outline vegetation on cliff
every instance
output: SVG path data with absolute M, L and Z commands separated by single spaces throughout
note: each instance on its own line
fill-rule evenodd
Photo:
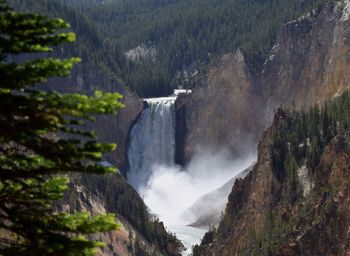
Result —
M 349 221 L 347 202 L 348 198 L 347 193 L 350 185 L 348 171 L 350 155 L 349 147 L 350 103 L 350 95 L 347 91 L 330 101 L 326 102 L 323 107 L 314 106 L 306 110 L 297 110 L 293 107 L 284 110 L 280 109 L 276 113 L 273 125 L 267 131 L 264 138 L 259 147 L 259 160 L 251 173 L 243 180 L 237 181 L 231 193 L 224 217 L 218 228 L 211 231 L 203 238 L 201 245 L 194 247 L 194 255 L 210 255 L 214 252 L 220 255 L 299 255 L 303 253 L 307 255 L 343 255 L 350 248 L 345 235 L 349 227 L 343 224 Z M 269 187 L 263 188 L 264 194 L 257 197 L 256 193 L 260 189 L 261 184 L 269 184 Z M 243 226 L 246 230 L 243 234 L 239 232 Z M 234 243 L 239 238 L 240 244 Z M 266 147 L 267 153 L 263 153 Z
M 163 223 L 149 214 L 148 209 L 142 199 L 134 189 L 129 185 L 121 174 L 110 174 L 103 177 L 96 175 L 81 175 L 72 177 L 72 182 L 76 184 L 83 184 L 90 195 L 98 195 L 105 200 L 103 200 L 105 207 L 108 212 L 115 213 L 124 218 L 139 232 L 146 241 L 154 247 L 154 252 L 159 252 L 165 255 L 177 255 L 180 244 L 174 235 L 167 233 Z M 72 191 L 65 195 L 64 203 L 72 206 L 73 210 L 79 200 L 79 194 Z M 139 248 L 140 253 L 135 255 L 144 255 L 147 251 L 149 254 L 149 248 L 143 248 Z
M 244 52 L 251 67 L 255 71 L 260 70 L 276 39 L 278 31 L 282 24 L 314 10 L 317 11 L 326 0 L 289 0 L 277 1 L 237 0 L 211 1 L 191 0 L 161 1 L 157 0 L 139 1 L 141 0 L 104 1 L 30 0 L 26 1 L 13 0 L 13 5 L 23 10 L 39 12 L 55 16 L 62 16 L 72 24 L 73 28 L 81 39 L 75 49 L 81 52 L 84 61 L 88 59 L 96 62 L 111 75 L 122 80 L 134 91 L 143 97 L 158 96 L 171 93 L 174 86 L 183 85 L 191 87 L 198 83 L 195 70 L 202 70 L 205 74 L 208 65 L 214 62 L 226 53 L 235 52 L 238 47 Z M 142 61 L 130 61 L 125 58 L 124 52 L 141 45 L 147 45 L 155 49 L 155 58 L 147 58 Z
M 110 1 L 103 4 L 90 2 L 84 3 L 79 0 L 75 3 L 80 3 L 80 9 L 92 16 L 103 30 L 104 35 L 114 35 L 123 49 L 130 49 L 144 43 L 150 42 L 155 45 L 161 62 L 166 68 L 170 75 L 194 63 L 207 62 L 214 58 L 228 52 L 233 52 L 239 47 L 252 59 L 252 65 L 261 66 L 275 39 L 278 30 L 282 23 L 293 19 L 308 11 L 318 8 L 324 1 L 320 0 L 314 0 L 302 1 L 298 0 L 288 1 L 260 1 L 252 0 L 246 1 L 238 0 L 232 1 L 226 0 L 222 1 L 212 0 L 204 2 L 197 0 L 161 1 L 157 0 L 141 1 L 137 0 L 131 1 Z
M 281 180 L 287 177 L 291 177 L 290 182 L 294 183 L 293 179 L 297 179 L 295 173 L 297 169 L 296 167 L 305 164 L 308 169 L 313 170 L 318 166 L 321 155 L 331 139 L 338 135 L 348 137 L 350 134 L 350 95 L 347 91 L 333 101 L 326 102 L 324 106 L 320 108 L 317 106 L 312 107 L 306 111 L 303 109 L 297 110 L 293 107 L 282 111 L 281 118 L 272 139 L 271 154 L 273 169 L 277 177 Z
M 68 5 L 65 1 L 53 0 L 30 0 L 26 1 L 18 0 L 14 0 L 9 3 L 16 9 L 23 12 L 39 13 L 54 18 L 61 17 L 70 23 L 73 31 L 77 34 L 77 41 L 68 45 L 61 45 L 60 48 L 55 48 L 51 55 L 60 57 L 75 56 L 80 56 L 83 63 L 92 63 L 98 67 L 101 72 L 115 83 L 120 84 L 124 83 L 129 88 L 140 95 L 145 96 L 165 95 L 172 93 L 168 85 L 170 82 L 164 74 L 162 67 L 153 65 L 149 66 L 128 60 L 125 56 L 115 38 L 110 35 L 105 35 L 101 33 L 101 27 L 98 27 L 93 17 L 89 16 L 86 11 L 81 11 Z M 101 12 L 99 15 L 105 15 Z
M 281 183 L 280 197 L 275 199 L 277 204 L 271 210 L 268 220 L 262 233 L 252 235 L 248 248 L 241 251 L 239 255 L 299 255 L 301 251 L 305 253 L 332 255 L 344 255 L 348 245 L 344 240 L 336 238 L 343 232 L 342 224 L 347 217 L 342 216 L 347 213 L 342 205 L 342 199 L 337 199 L 337 194 L 342 194 L 347 191 L 349 182 L 347 175 L 340 175 L 336 173 L 348 171 L 348 161 L 349 155 L 350 95 L 347 91 L 335 99 L 327 102 L 322 108 L 315 106 L 306 111 L 302 109 L 299 111 L 294 108 L 280 110 L 278 125 L 274 131 L 271 146 L 272 170 Z M 300 178 L 303 167 L 308 171 L 308 182 L 313 184 L 310 192 L 304 190 L 309 190 Z M 281 208 L 291 213 L 281 213 Z M 333 176 L 339 176 L 335 179 L 343 179 L 335 182 Z M 320 246 L 321 240 L 325 243 Z

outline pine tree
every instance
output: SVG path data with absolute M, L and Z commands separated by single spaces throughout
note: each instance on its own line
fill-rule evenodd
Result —
M 94 115 L 115 113 L 118 108 L 122 107 L 119 94 L 96 92 L 94 96 L 88 96 L 76 94 L 60 94 L 54 91 L 48 91 L 39 88 L 51 77 L 68 76 L 73 65 L 80 60 L 76 58 L 63 60 L 52 58 L 38 58 L 40 53 L 49 53 L 54 46 L 75 40 L 74 34 L 60 31 L 69 27 L 62 19 L 49 19 L 40 15 L 18 13 L 7 7 L 4 1 L 0 0 L 0 172 L 0 255 L 92 255 L 102 243 L 88 240 L 83 235 L 116 229 L 115 215 L 101 215 L 91 216 L 85 212 L 71 214 L 54 211 L 52 203 L 60 199 L 67 188 L 68 179 L 66 175 L 71 172 L 84 173 L 99 173 L 114 172 L 114 168 L 99 165 L 104 153 L 114 150 L 115 145 L 97 143 L 95 133 L 84 129 L 85 121 L 94 121 Z M 26 61 L 13 61 L 17 55 L 26 53 Z
M 317 137 L 313 137 L 312 141 L 311 139 L 311 144 L 309 150 L 307 158 L 307 162 L 308 166 L 310 169 L 314 169 L 318 164 L 320 159 L 319 159 L 320 157 L 319 142 L 318 143 Z
M 294 157 L 292 153 L 290 152 L 288 152 L 284 165 L 285 165 L 285 169 L 287 172 L 287 190 L 288 200 L 289 198 L 290 202 L 294 202 L 297 197 L 298 181 L 297 175 L 298 167 L 298 166 Z

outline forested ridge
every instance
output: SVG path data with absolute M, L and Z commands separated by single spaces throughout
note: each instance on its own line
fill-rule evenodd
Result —
M 348 140 L 350 133 L 350 97 L 349 92 L 345 92 L 334 100 L 327 102 L 321 109 L 317 106 L 311 107 L 307 110 L 297 110 L 293 107 L 282 112 L 283 118 L 280 122 L 272 138 L 271 150 L 271 154 L 273 169 L 276 175 L 281 181 L 288 180 L 288 194 L 290 201 L 296 201 L 298 189 L 297 186 L 297 175 L 298 166 L 305 165 L 308 169 L 313 170 L 319 165 L 320 158 L 325 148 L 335 136 L 342 136 Z
M 244 52 L 253 71 L 258 72 L 276 39 L 277 33 L 282 24 L 313 10 L 317 13 L 324 0 L 284 0 L 280 1 L 272 0 L 265 1 L 251 0 L 210 0 L 206 1 L 196 0 L 154 0 L 142 1 L 138 0 L 104 1 L 91 0 L 87 1 L 47 0 L 42 1 L 34 0 L 14 0 L 13 5 L 21 7 L 26 10 L 37 11 L 55 16 L 64 16 L 71 23 L 73 28 L 78 33 L 78 41 L 82 43 L 76 48 L 87 57 L 92 58 L 112 75 L 116 76 L 130 88 L 141 96 L 146 97 L 170 94 L 173 88 L 182 85 L 189 88 L 199 83 L 197 77 L 191 77 L 195 69 L 199 69 L 204 75 L 210 64 L 215 62 L 222 54 L 235 51 L 238 47 Z M 145 60 L 141 63 L 126 61 L 124 52 L 142 44 L 150 44 L 156 48 L 156 60 Z M 182 71 L 188 71 L 188 75 L 183 75 Z
M 53 17 L 62 17 L 70 24 L 72 29 L 77 35 L 77 40 L 73 44 L 65 45 L 55 49 L 55 51 L 50 55 L 62 57 L 75 56 L 80 56 L 83 63 L 94 63 L 100 70 L 105 75 L 112 79 L 117 83 L 126 85 L 128 88 L 142 96 L 148 96 L 163 95 L 171 93 L 170 88 L 166 86 L 170 83 L 165 76 L 164 71 L 160 68 L 146 68 L 148 65 L 142 65 L 127 60 L 117 43 L 112 37 L 108 37 L 103 36 L 99 28 L 93 19 L 88 16 L 86 12 L 80 11 L 65 3 L 57 0 L 15 0 L 8 3 L 17 10 L 28 13 L 39 13 Z M 143 77 L 139 81 L 138 77 Z
M 80 56 L 83 62 L 90 62 L 96 64 L 106 75 L 111 76 L 115 79 L 120 79 L 121 73 L 121 68 L 126 66 L 125 65 L 123 56 L 118 48 L 108 42 L 108 40 L 104 40 L 99 33 L 95 23 L 91 20 L 83 13 L 76 10 L 70 7 L 65 4 L 55 0 L 32 0 L 28 1 L 18 0 L 14 0 L 9 2 L 16 10 L 27 13 L 40 13 L 52 17 L 60 17 L 67 21 L 70 25 L 72 30 L 76 33 L 77 39 L 74 43 L 63 45 L 58 48 L 55 48 L 55 51 L 51 54 L 61 56 Z
M 339 256 L 339 248 L 342 243 L 337 237 L 342 231 L 343 212 L 345 208 L 335 199 L 340 190 L 346 189 L 348 182 L 346 175 L 340 175 L 341 185 L 335 185 L 331 177 L 339 175 L 340 170 L 348 171 L 344 159 L 340 160 L 343 166 L 335 164 L 342 157 L 348 158 L 349 154 L 350 96 L 348 90 L 340 96 L 327 102 L 322 107 L 314 106 L 307 109 L 297 110 L 293 107 L 278 111 L 279 120 L 271 141 L 271 150 L 272 170 L 282 186 L 278 196 L 275 200 L 275 204 L 268 217 L 264 231 L 258 235 L 252 232 L 250 237 L 251 241 L 249 245 L 245 250 L 241 251 L 239 255 L 300 255 L 298 250 L 311 252 L 317 256 L 326 251 Z M 307 190 L 300 177 L 303 168 L 307 170 L 309 183 L 313 185 Z M 287 217 L 283 215 L 278 207 L 287 209 L 291 212 Z M 290 251 L 286 250 L 289 246 L 298 248 Z M 319 247 L 318 240 L 325 244 Z M 279 190 L 272 186 L 271 190 Z M 303 241 L 298 245 L 298 240 Z
M 213 255 L 301 255 L 345 255 L 344 251 L 349 249 L 344 246 L 347 242 L 344 235 L 348 230 L 348 226 L 344 224 L 348 216 L 348 201 L 349 177 L 348 173 L 350 149 L 349 145 L 350 127 L 350 93 L 346 91 L 321 106 L 317 105 L 307 108 L 297 109 L 293 106 L 289 108 L 279 108 L 275 115 L 272 125 L 265 133 L 259 145 L 259 157 L 257 163 L 245 179 L 236 182 L 229 197 L 224 216 L 219 226 L 206 233 L 202 240 L 200 246 L 196 245 L 193 250 L 194 256 Z M 246 229 L 242 236 L 239 244 L 234 244 L 242 231 L 242 226 Z M 261 184 L 269 184 L 262 189 Z M 262 195 L 256 194 L 263 189 Z M 246 224 L 253 221 L 253 225 Z

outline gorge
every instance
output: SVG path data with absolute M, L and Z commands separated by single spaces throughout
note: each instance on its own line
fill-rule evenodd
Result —
M 130 101 L 121 113 L 123 122 L 105 128 L 108 122 L 102 122 L 98 125 L 103 135 L 117 141 L 129 154 L 129 163 L 125 164 L 124 154 L 111 156 L 110 161 L 122 167 L 130 165 L 129 181 L 138 191 L 152 214 L 162 220 L 169 231 L 176 232 L 187 248 L 199 240 L 202 231 L 195 235 L 190 229 L 190 237 L 186 225 L 194 223 L 205 223 L 206 220 L 194 218 L 184 221 L 181 217 L 200 197 L 218 188 L 247 167 L 254 161 L 254 156 L 241 165 L 237 163 L 238 168 L 232 168 L 234 161 L 244 156 L 257 151 L 256 145 L 264 131 L 271 123 L 272 117 L 281 104 L 286 107 L 294 104 L 299 108 L 317 104 L 321 105 L 327 100 L 334 98 L 349 87 L 349 36 L 348 1 L 331 1 L 318 13 L 314 13 L 286 23 L 282 27 L 260 74 L 251 73 L 249 60 L 240 49 L 222 56 L 210 70 L 203 86 L 194 89 L 192 94 L 169 99 L 154 99 L 142 105 L 142 100 L 127 93 L 125 99 Z M 246 179 L 239 179 L 233 186 L 219 231 L 205 235 L 200 247 L 196 248 L 195 255 L 231 255 L 241 251 L 252 241 L 257 241 L 256 236 L 252 236 L 252 229 L 259 234 L 263 234 L 271 210 L 283 211 L 278 216 L 290 216 L 285 214 L 290 209 L 278 208 L 273 204 L 279 197 L 278 193 L 271 193 L 272 184 L 278 188 L 287 189 L 275 180 L 272 171 L 269 167 L 269 146 L 272 139 L 269 131 L 259 146 L 258 153 L 260 160 Z M 114 134 L 107 134 L 103 131 L 118 131 L 121 123 L 123 127 L 123 136 L 116 138 Z M 285 245 L 285 256 L 293 249 L 293 245 Z M 142 172 L 141 181 L 131 177 Z M 141 140 L 142 135 L 147 138 L 149 146 Z M 316 250 L 317 244 L 311 244 L 309 250 Z M 126 130 L 131 134 L 130 140 L 127 139 Z M 179 126 L 184 134 L 176 133 Z M 163 155 L 162 148 L 171 154 Z M 303 242 L 300 246 L 306 246 L 308 242 Z M 156 131 L 151 129 L 157 123 Z M 153 163 L 160 163 L 154 169 Z M 275 254 L 282 253 L 275 248 Z M 160 119 L 161 113 L 167 115 Z M 184 165 L 179 167 L 175 161 Z M 306 241 L 311 237 L 305 236 Z M 346 243 L 342 240 L 339 245 Z M 216 180 L 215 173 L 219 176 Z
M 205 149 L 210 145 L 215 152 L 221 147 L 227 146 L 231 156 L 237 157 L 253 151 L 258 139 L 265 128 L 269 126 L 273 115 L 281 105 L 303 108 L 316 104 L 321 107 L 326 101 L 335 98 L 348 89 L 350 80 L 348 76 L 349 36 L 348 1 L 331 1 L 318 13 L 311 13 L 287 23 L 282 27 L 261 72 L 258 76 L 251 72 L 248 61 L 239 49 L 234 53 L 224 55 L 210 71 L 204 87 L 195 89 L 192 94 L 177 99 L 177 104 L 185 110 L 186 130 L 184 148 L 184 159 L 190 162 L 196 157 L 199 148 Z M 286 190 L 286 185 L 276 183 L 269 167 L 269 144 L 272 139 L 269 130 L 261 142 L 258 150 L 260 159 L 250 175 L 234 185 L 220 228 L 213 236 L 209 233 L 204 237 L 202 245 L 195 255 L 233 255 L 248 248 L 244 247 L 252 241 L 251 229 L 260 234 L 268 224 L 267 219 L 269 211 L 282 210 L 273 204 L 280 197 L 269 191 L 271 186 Z M 292 245 L 288 245 L 285 256 L 291 251 Z M 239 219 L 239 226 L 235 228 L 235 217 Z M 307 250 L 316 250 L 314 243 Z M 163 180 L 159 179 L 159 184 L 168 184 Z M 307 235 L 304 239 L 311 239 Z M 229 248 L 225 249 L 229 242 Z
M 349 167 L 349 138 L 350 120 L 346 114 L 350 112 L 347 98 L 342 96 L 350 87 L 350 0 L 329 0 L 299 16 L 288 15 L 288 21 L 278 26 L 272 23 L 266 52 L 260 69 L 256 69 L 252 49 L 267 36 L 258 33 L 256 40 L 243 41 L 228 52 L 230 41 L 217 35 L 217 39 L 223 47 L 215 57 L 207 52 L 200 58 L 211 60 L 207 63 L 193 62 L 195 72 L 186 73 L 186 82 L 180 86 L 191 86 L 191 93 L 144 99 L 127 85 L 132 80 L 141 83 L 146 95 L 167 95 L 171 86 L 177 85 L 177 79 L 166 79 L 158 69 L 149 75 L 146 71 L 158 66 L 153 63 L 160 56 L 159 45 L 147 42 L 152 48 L 152 59 L 140 64 L 140 58 L 115 64 L 98 62 L 121 57 L 113 49 L 114 38 L 107 38 L 108 30 L 117 26 L 107 26 L 108 20 L 104 19 L 102 28 L 105 41 L 92 29 L 82 37 L 83 46 L 59 49 L 59 56 L 82 49 L 83 61 L 76 66 L 70 76 L 64 79 L 54 78 L 49 81 L 48 87 L 61 92 L 92 93 L 97 88 L 107 92 L 119 91 L 123 96 L 124 108 L 115 116 L 97 116 L 95 124 L 89 124 L 89 128 L 97 131 L 99 140 L 118 144 L 116 152 L 106 155 L 103 160 L 119 168 L 119 173 L 101 177 L 86 175 L 71 177 L 70 190 L 56 208 L 69 212 L 84 210 L 93 213 L 114 212 L 122 226 L 120 230 L 91 236 L 108 244 L 100 253 L 110 255 L 147 255 L 168 256 L 189 255 L 194 244 L 198 244 L 194 249 L 194 256 L 269 255 L 345 255 L 350 252 Z M 184 36 L 177 41 L 193 59 L 197 57 L 193 52 L 192 38 Z M 166 7 L 165 14 L 172 13 L 178 1 L 151 1 L 153 5 Z M 172 59 L 180 68 L 179 77 L 193 65 Z M 300 10 L 313 5 L 315 1 L 293 1 Z M 163 50 L 171 47 L 153 30 L 151 38 L 159 40 Z M 204 22 L 198 29 L 205 39 L 211 25 Z M 156 84 L 151 84 L 152 90 L 147 91 L 150 82 L 159 78 L 161 86 L 165 80 L 166 93 Z M 258 14 L 263 1 L 245 1 L 253 6 Z M 90 1 L 106 9 L 113 1 Z M 220 24 L 227 33 L 235 33 L 236 27 L 226 27 Z M 196 69 L 199 65 L 205 72 L 199 79 Z M 124 81 L 117 75 L 132 70 Z M 334 103 L 332 111 L 321 109 L 326 102 L 328 107 Z M 77 6 L 82 6 L 89 1 L 75 0 Z M 164 29 L 163 34 L 172 34 L 172 30 Z M 195 33 L 184 28 L 180 33 Z M 152 77 L 151 81 L 142 81 L 148 75 Z M 141 75 L 142 65 L 148 66 Z M 227 1 L 212 1 L 215 5 Z M 86 31 L 77 25 L 79 33 Z M 173 51 L 180 54 L 182 48 Z M 186 247 L 185 252 L 178 240 Z M 61 0 L 60 5 L 70 1 Z M 87 12 L 94 10 L 81 8 Z M 134 37 L 140 40 L 145 36 Z M 288 0 L 283 6 L 289 6 Z

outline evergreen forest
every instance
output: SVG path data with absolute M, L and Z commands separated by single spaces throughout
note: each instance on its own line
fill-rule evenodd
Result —
M 86 1 L 76 0 L 72 1 L 64 0 L 36 0 L 30 1 L 14 0 L 10 3 L 19 10 L 44 13 L 52 17 L 62 17 L 72 25 L 73 30 L 78 36 L 77 43 L 64 53 L 71 52 L 78 54 L 83 60 L 96 63 L 108 74 L 118 81 L 125 84 L 133 91 L 143 97 L 159 96 L 171 94 L 173 88 L 182 87 L 193 87 L 202 84 L 209 67 L 214 63 L 225 53 L 235 52 L 238 47 L 244 52 L 247 61 L 253 73 L 258 74 L 276 39 L 278 30 L 283 23 L 299 17 L 308 13 L 317 13 L 324 2 L 324 0 L 224 0 L 146 0 L 114 0 L 106 1 L 90 0 Z M 138 61 L 131 61 L 126 58 L 124 53 L 140 45 L 155 49 L 156 54 L 155 58 L 144 58 Z

